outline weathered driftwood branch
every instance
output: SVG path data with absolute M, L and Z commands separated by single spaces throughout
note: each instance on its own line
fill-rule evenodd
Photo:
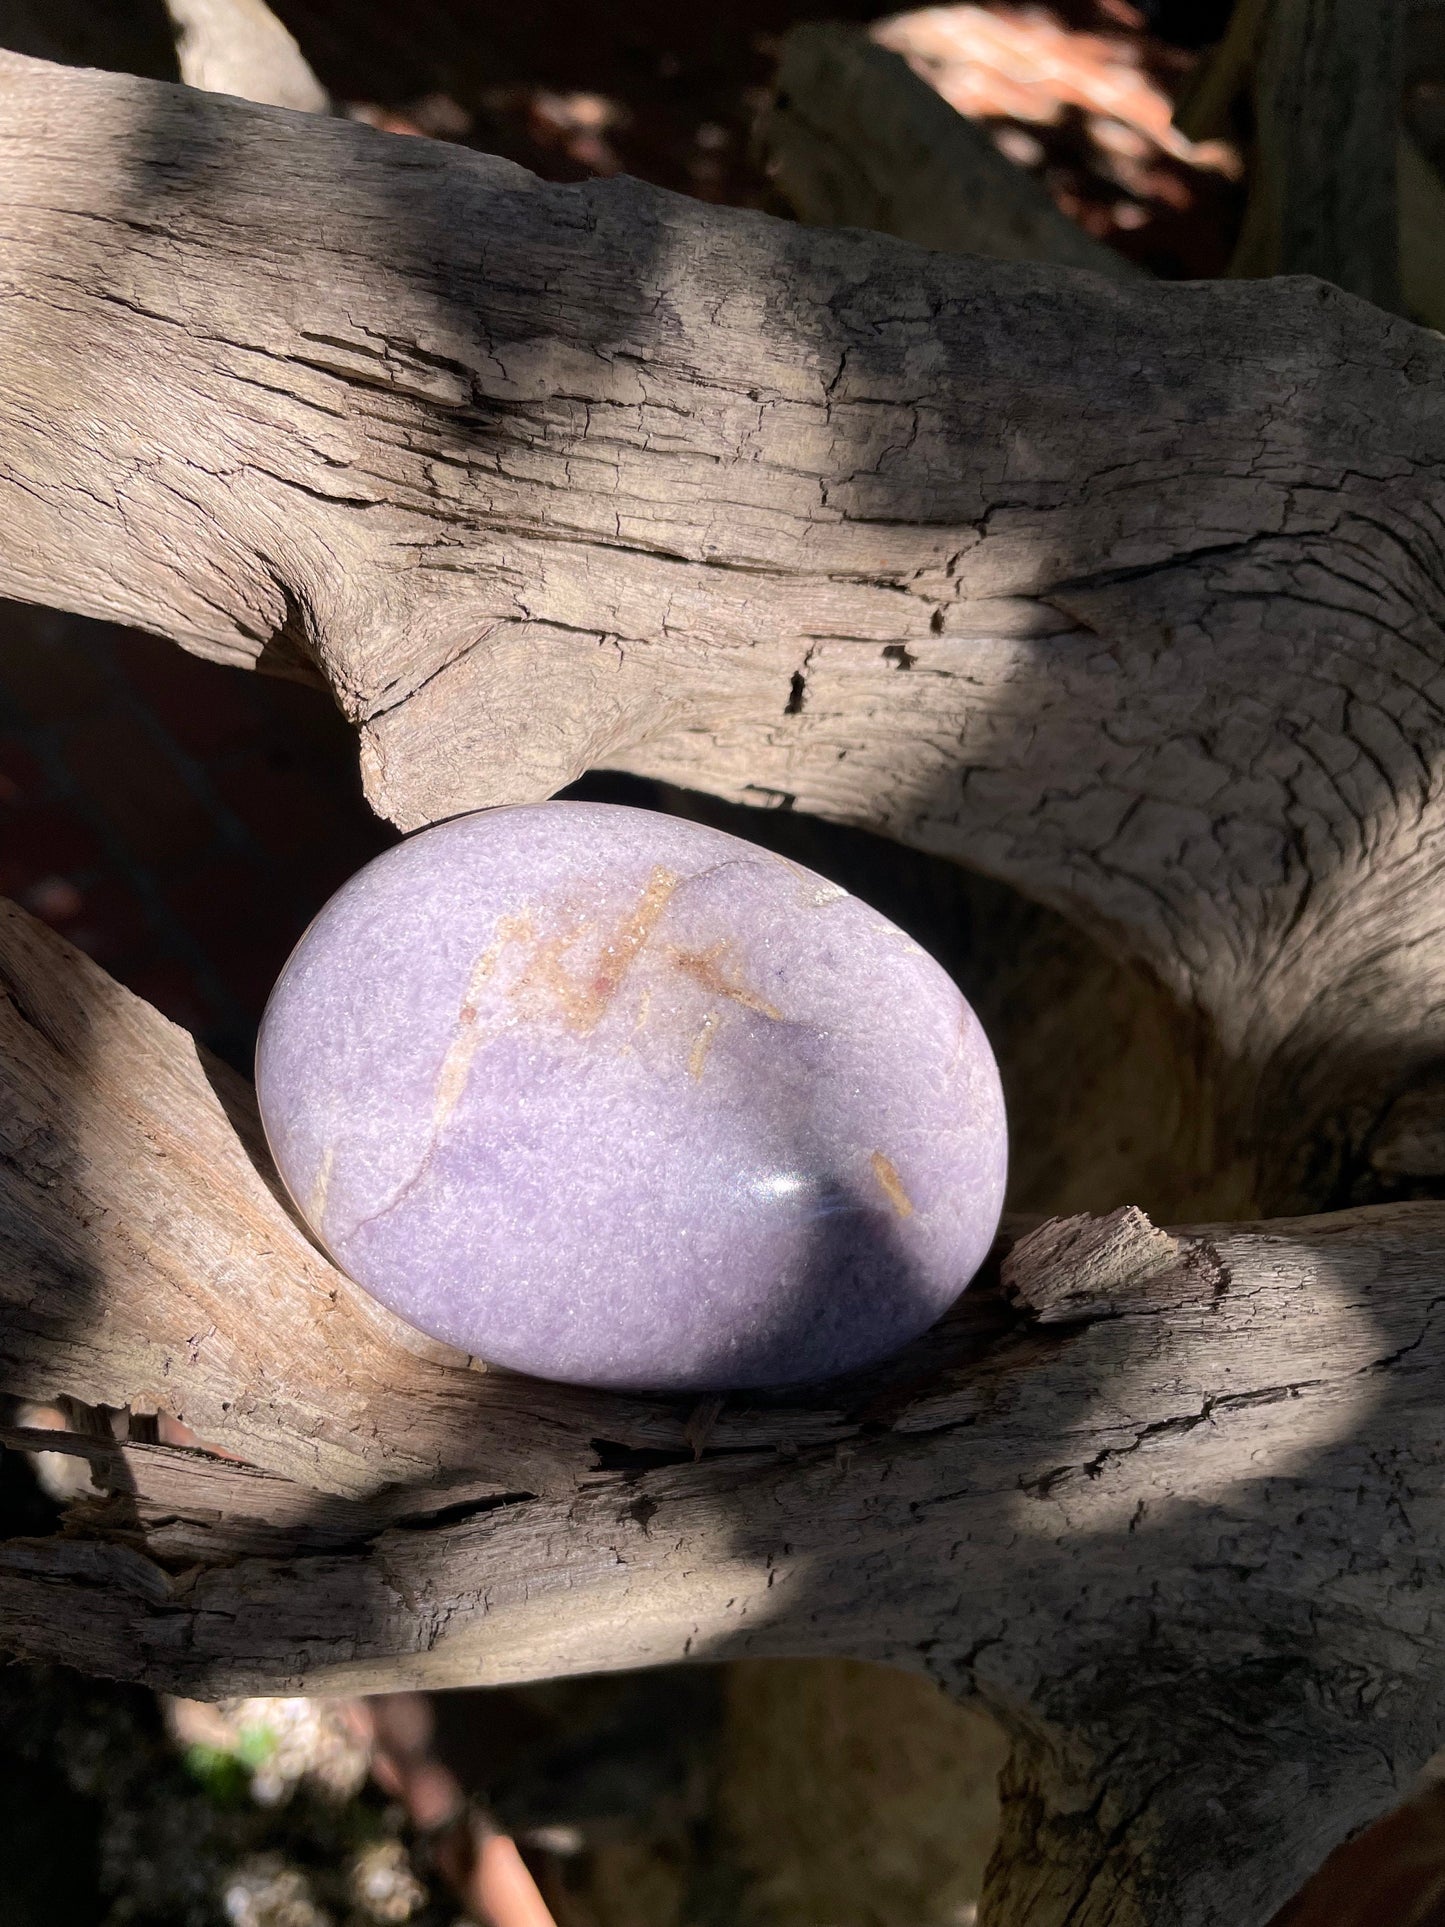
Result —
M 957 112 L 894 51 L 879 45 L 861 30 L 843 25 L 806 24 L 783 36 L 771 98 L 759 118 L 755 138 L 769 173 L 789 205 L 808 223 L 865 227 L 935 249 L 1090 269 L 1111 279 L 1130 282 L 1141 272 L 1058 211 L 1042 184 L 999 152 L 985 129 Z
M 550 790 L 589 764 L 619 764 L 748 800 L 792 803 L 961 857 L 1065 911 L 1150 968 L 1210 1024 L 1232 1078 L 1219 1162 L 1267 1155 L 1252 1181 L 1267 1202 L 1350 1195 L 1393 1128 L 1388 1107 L 1442 1059 L 1437 811 L 1445 343 L 1309 282 L 1122 288 L 1083 274 L 983 263 L 697 205 L 627 181 L 554 188 L 484 156 L 151 84 L 3 59 L 4 299 L 0 303 L 0 583 L 9 593 L 138 622 L 214 657 L 324 675 L 359 728 L 371 797 L 401 824 Z
M 1409 1205 L 1294 1222 L 1161 1233 L 1132 1211 L 1027 1234 L 938 1331 L 888 1371 L 802 1399 L 735 1401 L 702 1416 L 677 1403 L 572 1392 L 485 1372 L 401 1333 L 312 1251 L 269 1190 L 245 1086 L 204 1061 L 188 1038 L 18 910 L 0 919 L 1 1376 L 8 1389 L 178 1414 L 246 1463 L 150 1444 L 8 1431 L 3 1442 L 85 1453 L 98 1489 L 52 1537 L 0 1544 L 0 1631 L 9 1650 L 197 1693 L 501 1680 L 728 1654 L 850 1653 L 924 1667 L 953 1690 L 982 1695 L 1016 1738 L 1008 1828 L 983 1918 L 997 1922 L 1261 1922 L 1334 1842 L 1394 1799 L 1445 1735 L 1445 1663 L 1437 1653 L 1442 1515 L 1438 1398 L 1445 1206 Z

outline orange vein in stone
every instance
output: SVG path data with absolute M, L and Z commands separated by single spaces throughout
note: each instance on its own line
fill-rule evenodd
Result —
M 524 914 L 501 919 L 496 940 L 475 960 L 458 1013 L 457 1023 L 442 1064 L 433 1096 L 432 1141 L 450 1118 L 464 1090 L 475 1054 L 483 1041 L 483 1033 L 478 1024 L 478 1003 L 485 985 L 494 974 L 504 949 L 511 943 L 524 940 L 531 935 L 531 919 Z
M 319 1233 L 322 1227 L 335 1159 L 335 1142 L 326 1145 L 311 1191 L 309 1208 L 306 1214 L 308 1223 Z
M 689 1072 L 696 1081 L 701 1079 L 709 1051 L 720 1022 L 717 1012 L 707 1012 L 693 1044 L 689 1059 Z
M 900 1217 L 910 1217 L 914 1211 L 914 1205 L 903 1184 L 898 1170 L 891 1160 L 879 1150 L 871 1154 L 871 1163 L 874 1174 L 893 1208 Z
M 726 975 L 718 962 L 727 946 L 720 942 L 705 951 L 688 951 L 673 949 L 668 953 L 676 967 L 712 994 L 723 996 L 756 1013 L 780 1022 L 783 1014 L 758 993 Z
M 631 914 L 624 919 L 605 946 L 591 984 L 591 1002 L 595 1009 L 592 1021 L 594 1025 L 619 988 L 637 955 L 647 941 L 681 880 L 677 875 L 660 866 L 654 869 L 641 898 Z
M 553 937 L 537 947 L 512 993 L 520 1008 L 540 994 L 544 1010 L 549 1000 L 560 1012 L 564 1022 L 584 1036 L 594 1030 L 615 997 L 682 879 L 660 866 L 655 869 L 637 904 L 625 915 L 603 944 L 597 962 L 580 975 L 574 976 L 562 959 L 588 935 L 591 925 L 583 924 Z

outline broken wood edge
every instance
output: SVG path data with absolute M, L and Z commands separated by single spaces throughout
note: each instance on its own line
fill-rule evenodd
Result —
M 1042 1326 L 1074 1324 L 1136 1312 L 1155 1312 L 1207 1292 L 1227 1289 L 1227 1272 L 1210 1240 L 1157 1230 L 1142 1210 L 1130 1205 L 1100 1216 L 1083 1215 L 1051 1220 L 1016 1242 L 1002 1261 L 1001 1284 L 1004 1294 Z

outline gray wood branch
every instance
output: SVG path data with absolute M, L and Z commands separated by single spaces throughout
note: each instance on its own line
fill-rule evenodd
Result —
M 1141 273 L 1058 211 L 1042 184 L 999 152 L 984 127 L 958 113 L 895 52 L 877 44 L 858 28 L 807 23 L 783 36 L 773 88 L 756 128 L 756 143 L 774 184 L 802 220 L 821 225 L 864 227 L 934 249 L 1085 268 L 1115 280 L 1132 281 Z
M 1445 342 L 1314 282 L 1123 287 L 1086 274 L 929 254 L 876 235 L 800 228 L 618 181 L 559 188 L 473 153 L 143 82 L 3 58 L 0 140 L 0 585 L 7 593 L 141 624 L 214 658 L 324 677 L 357 727 L 370 797 L 402 825 L 551 791 L 589 765 L 616 764 L 751 802 L 796 805 L 962 858 L 1064 912 L 1152 971 L 1211 1028 L 1223 1065 L 1216 1160 L 1276 1207 L 1348 1186 L 1389 1140 L 1394 1100 L 1437 1081 L 1445 1043 L 1438 779 L 1444 758 Z
M 1135 1211 L 1033 1230 L 924 1342 L 888 1369 L 808 1398 L 729 1400 L 704 1428 L 683 1403 L 575 1392 L 480 1370 L 381 1315 L 312 1249 L 275 1200 L 246 1087 L 205 1060 L 186 1036 L 17 909 L 0 919 L 0 1388 L 183 1417 L 226 1453 L 7 1429 L 5 1446 L 84 1454 L 97 1487 L 52 1536 L 0 1542 L 0 1640 L 9 1651 L 198 1694 L 502 1681 L 722 1655 L 847 1653 L 922 1668 L 954 1692 L 981 1697 L 1015 1736 L 1005 1835 L 982 1918 L 996 1924 L 1261 1922 L 1341 1836 L 1391 1803 L 1445 1736 L 1445 1666 L 1437 1637 L 1445 1526 L 1437 1384 L 1445 1364 L 1445 1205 L 1410 1205 L 1298 1221 L 1157 1231 Z

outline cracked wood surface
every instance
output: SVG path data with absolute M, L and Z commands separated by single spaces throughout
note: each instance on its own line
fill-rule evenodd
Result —
M 592 1394 L 495 1373 L 417 1337 L 365 1300 L 309 1244 L 278 1202 L 246 1085 L 41 925 L 11 906 L 0 916 L 0 1381 L 11 1392 L 172 1414 L 238 1459 L 133 1440 L 5 1430 L 3 1444 L 85 1455 L 96 1487 L 52 1536 L 0 1543 L 0 1635 L 9 1651 L 201 1694 L 477 1683 L 730 1655 L 845 1653 L 921 1667 L 954 1691 L 981 1696 L 1015 1737 L 1005 1834 L 983 1918 L 997 1923 L 1262 1921 L 1341 1836 L 1394 1800 L 1445 1736 L 1445 1673 L 1437 1638 L 1445 1509 L 1438 1416 L 1445 1205 L 1409 1204 L 1294 1221 L 1157 1231 L 1136 1209 L 1006 1235 L 1003 1260 L 935 1331 L 886 1369 L 809 1394 L 690 1402 Z M 1201 1847 L 1200 1806 L 1222 1817 Z
M 796 806 L 959 857 L 1064 912 L 1152 971 L 1210 1025 L 1227 1068 L 1227 1133 L 1269 1145 L 1254 1187 L 1269 1209 L 1356 1194 L 1392 1101 L 1437 1074 L 1445 1043 L 1438 839 L 1445 342 L 1318 283 L 1111 285 L 1087 274 L 932 255 L 880 236 L 797 227 L 620 181 L 552 187 L 487 156 L 145 82 L 0 56 L 0 275 L 0 586 L 11 594 L 141 624 L 212 657 L 324 677 L 357 727 L 371 800 L 401 825 L 548 793 L 589 765 L 614 764 L 743 800 Z

